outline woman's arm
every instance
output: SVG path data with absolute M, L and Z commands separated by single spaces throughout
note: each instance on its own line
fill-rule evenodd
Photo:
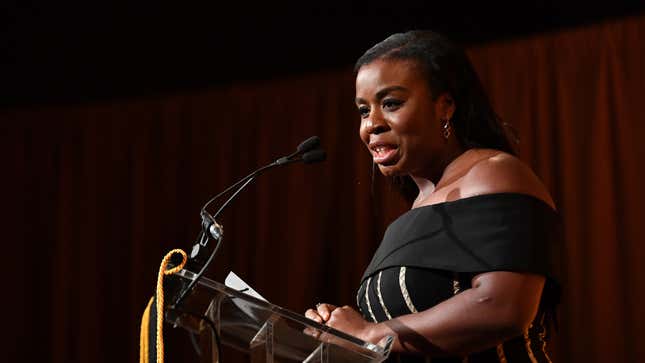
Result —
M 309 317 L 325 321 L 327 325 L 371 342 L 376 343 L 387 334 L 395 337 L 393 351 L 414 352 L 435 355 L 454 355 L 471 353 L 495 346 L 501 342 L 524 333 L 536 315 L 545 279 L 539 275 L 500 271 L 485 273 L 475 276 L 472 281 L 472 287 L 429 309 L 418 313 L 405 315 L 378 324 L 365 321 L 358 312 L 347 306 L 338 308 L 325 304 L 321 305 L 317 311 L 311 309 L 305 314 Z

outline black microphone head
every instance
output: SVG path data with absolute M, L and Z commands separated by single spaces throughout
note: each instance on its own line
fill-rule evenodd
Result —
M 309 152 L 304 153 L 302 157 L 303 162 L 307 164 L 320 162 L 325 160 L 326 159 L 326 155 L 325 151 L 321 149 L 317 149 Z
M 312 150 L 318 147 L 320 143 L 320 138 L 317 136 L 312 136 L 301 143 L 297 148 L 297 152 L 300 153 L 304 153 Z

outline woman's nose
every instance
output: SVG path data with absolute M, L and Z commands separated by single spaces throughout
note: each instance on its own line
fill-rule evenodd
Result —
M 387 131 L 387 123 L 384 122 L 381 118 L 374 116 L 372 116 L 365 120 L 365 130 L 367 134 L 379 134 L 385 131 Z

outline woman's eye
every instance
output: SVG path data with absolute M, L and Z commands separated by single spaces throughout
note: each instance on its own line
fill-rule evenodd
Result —
M 363 107 L 359 107 L 358 110 L 361 117 L 365 117 L 365 116 L 369 115 L 369 108 L 365 106 L 361 106 Z
M 395 110 L 399 108 L 403 103 L 402 101 L 395 100 L 389 99 L 391 100 L 387 100 L 383 101 L 383 108 L 389 110 Z

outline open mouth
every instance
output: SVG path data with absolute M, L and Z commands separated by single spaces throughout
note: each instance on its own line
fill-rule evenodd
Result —
M 374 163 L 382 165 L 389 165 L 396 161 L 397 154 L 398 148 L 391 145 L 376 145 L 370 148 L 372 152 L 373 158 Z

